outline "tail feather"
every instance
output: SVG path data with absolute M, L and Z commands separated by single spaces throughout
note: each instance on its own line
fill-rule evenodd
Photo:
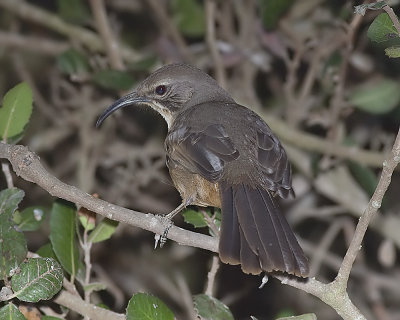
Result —
M 240 248 L 241 244 L 240 239 L 240 235 L 237 211 L 233 201 L 233 194 L 232 187 L 228 187 L 224 193 L 226 195 L 222 199 L 222 212 L 225 212 L 223 219 L 224 221 L 221 227 L 221 232 L 219 244 L 219 255 L 222 262 L 234 265 L 240 264 L 241 259 L 240 256 Z
M 308 262 L 289 225 L 279 209 L 276 202 L 269 192 L 259 187 L 254 188 L 243 184 L 228 187 L 225 183 L 221 183 L 220 188 L 222 204 L 222 222 L 219 249 L 221 261 L 231 264 L 241 264 L 242 270 L 247 273 L 256 274 L 262 272 L 281 271 L 303 277 L 308 275 Z
M 246 273 L 251 274 L 258 274 L 262 271 L 260 267 L 260 263 L 258 257 L 249 246 L 247 241 L 241 241 L 240 246 L 240 261 L 242 270 Z M 240 230 L 240 235 L 241 239 L 242 239 L 246 238 L 241 227 Z

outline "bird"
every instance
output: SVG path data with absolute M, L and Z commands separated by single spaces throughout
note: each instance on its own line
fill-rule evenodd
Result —
M 216 80 L 201 70 L 188 64 L 177 63 L 163 66 L 152 73 L 140 83 L 134 91 L 119 99 L 106 109 L 97 120 L 97 128 L 113 112 L 126 106 L 147 106 L 159 113 L 167 122 L 168 130 L 165 142 L 166 162 L 172 180 L 182 199 L 182 203 L 167 216 L 171 218 L 187 206 L 192 205 L 221 208 L 221 223 L 219 239 L 219 258 L 225 264 L 240 265 L 243 272 L 249 274 L 271 273 L 276 272 L 306 278 L 309 273 L 308 261 L 293 232 L 279 207 L 277 199 L 294 196 L 291 180 L 291 166 L 283 146 L 264 120 L 252 110 L 235 102 L 229 93 L 218 84 Z

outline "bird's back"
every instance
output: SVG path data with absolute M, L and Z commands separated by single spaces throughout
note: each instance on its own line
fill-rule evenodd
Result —
M 285 197 L 292 192 L 291 185 L 291 169 L 285 152 L 279 141 L 272 132 L 266 123 L 253 111 L 243 106 L 234 103 L 213 102 L 200 104 L 190 108 L 179 114 L 169 132 L 184 132 L 184 127 L 191 132 L 196 132 L 201 133 L 209 127 L 214 125 L 219 126 L 223 129 L 224 138 L 221 133 L 220 139 L 229 139 L 239 155 L 234 161 L 225 161 L 223 171 L 222 178 L 234 184 L 245 183 L 249 185 L 260 185 L 264 188 L 278 193 L 283 197 Z M 177 130 L 180 126 L 181 130 Z

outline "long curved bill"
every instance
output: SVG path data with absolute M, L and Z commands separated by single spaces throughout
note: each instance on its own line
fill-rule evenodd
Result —
M 96 127 L 99 127 L 104 120 L 112 113 L 117 110 L 126 106 L 131 105 L 139 104 L 149 102 L 148 98 L 139 96 L 136 92 L 133 92 L 121 98 L 115 102 L 103 112 L 96 122 Z

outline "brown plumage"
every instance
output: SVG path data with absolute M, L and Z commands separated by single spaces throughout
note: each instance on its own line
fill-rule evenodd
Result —
M 222 208 L 222 221 L 219 248 L 219 254 L 222 261 L 231 264 L 240 264 L 244 272 L 254 274 L 262 272 L 280 271 L 304 277 L 308 275 L 308 262 L 291 229 L 278 207 L 276 196 L 285 198 L 293 194 L 291 183 L 291 169 L 285 152 L 279 141 L 264 121 L 254 112 L 235 103 L 226 91 L 219 87 L 216 81 L 198 69 L 185 65 L 177 64 L 163 67 L 151 75 L 141 83 L 135 92 L 119 100 L 106 110 L 98 121 L 98 125 L 112 112 L 126 105 L 141 104 L 148 105 L 160 113 L 167 121 L 169 129 L 165 143 L 167 155 L 167 163 L 173 182 L 180 193 L 184 203 L 202 206 L 213 206 Z

